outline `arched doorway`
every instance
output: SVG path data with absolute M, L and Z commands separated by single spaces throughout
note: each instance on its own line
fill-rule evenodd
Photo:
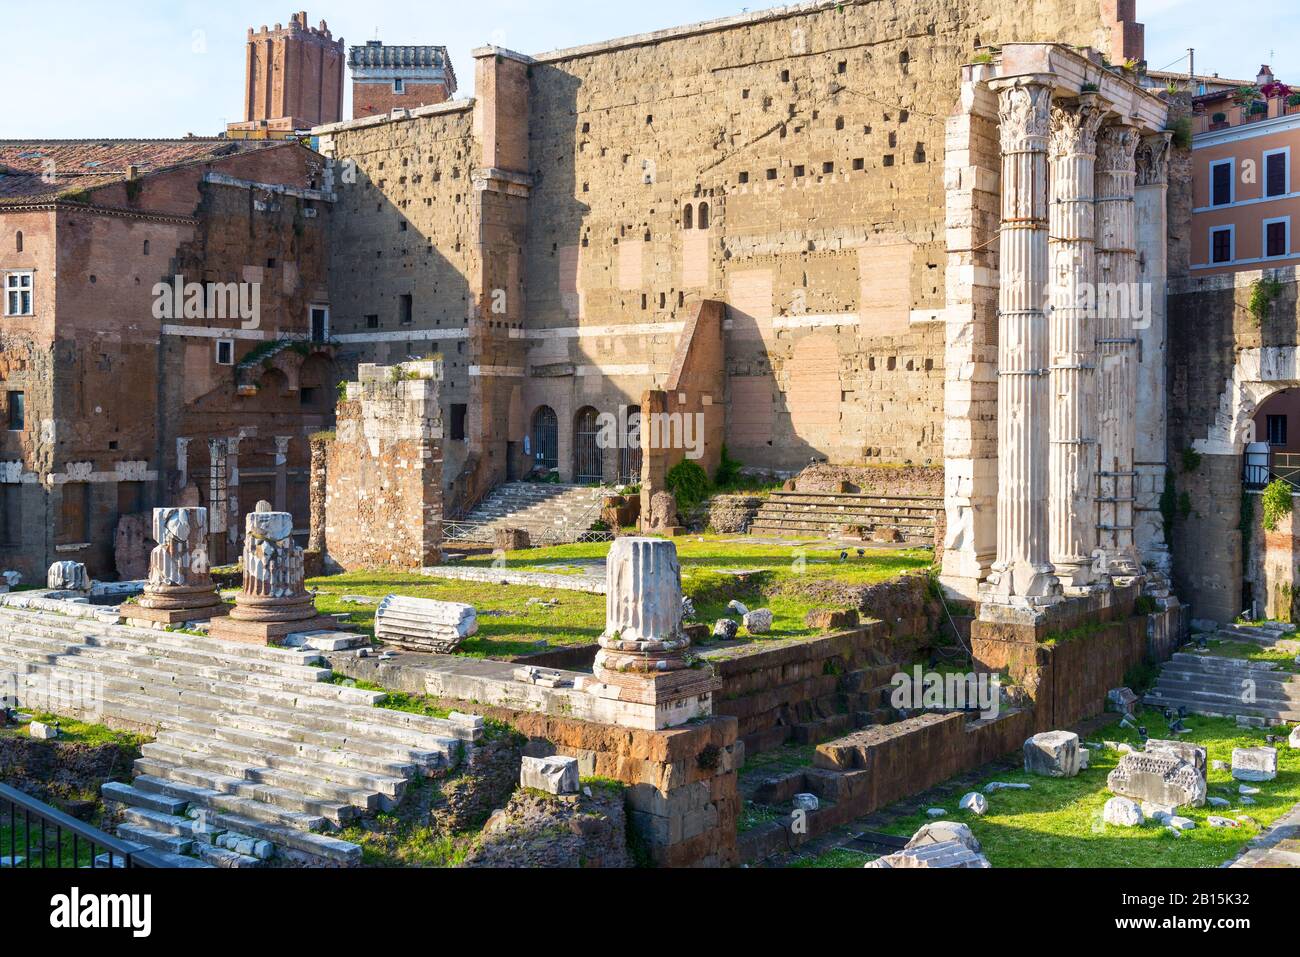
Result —
M 602 456 L 599 441 L 599 414 L 595 408 L 588 406 L 580 410 L 575 417 L 574 466 L 575 483 L 583 484 L 600 483 L 603 479 Z
M 1277 478 L 1286 481 L 1300 492 L 1300 388 L 1287 388 L 1276 392 L 1260 403 L 1251 421 L 1251 427 L 1246 434 L 1245 481 L 1248 488 L 1261 488 Z
M 642 460 L 642 451 L 640 443 L 640 430 L 641 408 L 637 406 L 629 406 L 626 412 L 625 435 L 620 447 L 619 462 L 619 483 L 624 484 L 639 484 L 641 480 Z
M 533 413 L 531 433 L 531 452 L 534 463 L 538 467 L 554 470 L 558 468 L 558 421 L 555 411 L 548 406 L 542 405 Z

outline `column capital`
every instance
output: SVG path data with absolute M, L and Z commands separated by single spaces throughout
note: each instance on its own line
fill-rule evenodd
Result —
M 1168 162 L 1171 149 L 1172 131 L 1163 131 L 1142 137 L 1136 152 L 1137 186 L 1163 186 L 1168 184 Z
M 990 88 L 999 95 L 998 109 L 1002 152 L 1045 151 L 1050 129 L 1050 108 L 1052 100 L 1052 89 L 1049 76 L 1028 75 L 990 81 Z
M 1097 136 L 1102 123 L 1111 111 L 1111 105 L 1095 94 L 1085 94 L 1074 102 L 1055 101 L 1051 107 L 1051 153 L 1055 156 L 1079 155 L 1084 156 L 1095 156 L 1097 149 Z
M 1098 173 L 1134 173 L 1136 169 L 1136 152 L 1141 137 L 1137 127 L 1120 122 L 1103 125 L 1098 135 L 1097 149 Z

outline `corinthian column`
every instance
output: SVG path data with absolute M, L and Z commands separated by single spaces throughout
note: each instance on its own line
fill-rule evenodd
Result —
M 1137 429 L 1135 468 L 1138 478 L 1135 508 L 1135 545 L 1148 574 L 1147 589 L 1157 591 L 1166 584 L 1172 563 L 1159 502 L 1164 486 L 1167 469 L 1166 352 L 1167 337 L 1168 219 L 1167 207 L 1168 169 L 1172 134 L 1166 131 L 1145 137 L 1137 152 L 1137 224 L 1138 280 L 1143 291 L 1144 316 L 1134 325 L 1140 344 L 1138 352 Z M 1167 577 L 1161 583 L 1154 582 L 1153 571 Z
M 1100 370 L 1099 465 L 1098 479 L 1099 539 L 1109 570 L 1118 574 L 1137 574 L 1140 570 L 1134 543 L 1134 510 L 1136 487 L 1134 452 L 1136 440 L 1137 340 L 1135 330 L 1139 297 L 1136 254 L 1135 155 L 1140 137 L 1134 126 L 1115 124 L 1104 127 L 1099 136 L 1096 177 L 1098 229 L 1097 256 Z
M 1049 280 L 1047 151 L 1050 122 L 1051 88 L 1038 77 L 1021 77 L 995 81 L 989 85 L 998 93 L 1002 154 L 1002 215 L 1000 240 L 999 325 L 997 556 L 989 580 L 989 595 L 996 598 L 1048 598 L 1060 592 L 1049 558 L 1047 527 L 1049 434 L 1048 327 L 1042 304 Z
M 1052 317 L 1050 325 L 1051 375 L 1051 427 L 1049 523 L 1050 559 L 1063 586 L 1082 587 L 1094 581 L 1092 553 L 1097 546 L 1095 505 L 1096 459 L 1096 320 L 1092 294 L 1095 284 L 1094 183 L 1097 132 L 1107 109 L 1094 94 L 1084 94 L 1074 106 L 1053 106 L 1051 139 L 1052 191 L 1050 240 Z

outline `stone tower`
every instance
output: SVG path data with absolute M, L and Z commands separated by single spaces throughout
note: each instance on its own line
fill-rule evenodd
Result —
M 446 46 L 388 46 L 376 39 L 350 49 L 348 62 L 353 80 L 353 120 L 387 113 L 396 108 L 411 108 L 445 102 L 457 91 L 456 78 Z
M 250 27 L 247 36 L 244 121 L 229 125 L 227 133 L 233 138 L 272 138 L 290 136 L 295 132 L 342 119 L 344 39 L 335 40 L 323 19 L 316 28 L 307 26 L 307 12 L 292 14 L 287 28 L 278 23 L 270 30 L 264 25 L 256 32 Z

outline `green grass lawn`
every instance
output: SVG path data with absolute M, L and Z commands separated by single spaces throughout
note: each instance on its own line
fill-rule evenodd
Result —
M 605 596 L 573 592 L 556 592 L 540 588 L 438 579 L 416 573 L 389 571 L 385 572 L 358 572 L 309 580 L 307 586 L 316 592 L 316 607 L 325 614 L 347 613 L 349 624 L 372 634 L 377 604 L 353 604 L 343 601 L 343 596 L 365 596 L 380 599 L 389 594 L 474 604 L 478 614 L 479 633 L 462 644 L 458 653 L 474 657 L 508 658 L 539 650 L 541 641 L 553 647 L 593 643 L 604 629 Z M 527 603 L 531 599 L 559 601 L 553 608 Z
M 149 736 L 114 729 L 101 725 L 88 723 L 49 713 L 33 713 L 34 720 L 50 726 L 57 724 L 59 728 L 59 742 L 99 746 L 115 744 L 128 749 L 138 749 L 139 746 L 152 740 Z M 30 737 L 27 724 L 0 728 L 0 734 Z
M 860 559 L 853 550 L 847 562 L 839 561 L 840 549 L 819 541 L 796 545 L 755 544 L 745 537 L 695 536 L 676 540 L 683 571 L 683 590 L 694 601 L 699 622 L 710 623 L 727 615 L 728 600 L 736 597 L 751 608 L 766 607 L 774 611 L 773 631 L 762 640 L 801 638 L 818 633 L 805 625 L 805 617 L 812 609 L 828 607 L 825 602 L 800 594 L 798 583 L 809 581 L 840 583 L 849 586 L 874 584 L 928 569 L 934 556 L 928 549 L 868 549 Z M 439 579 L 406 571 L 354 572 L 309 580 L 308 587 L 317 591 L 317 609 L 328 614 L 347 613 L 349 623 L 372 634 L 375 606 L 342 602 L 344 594 L 381 598 L 389 593 L 473 604 L 479 613 L 479 634 L 462 645 L 459 653 L 477 657 L 508 658 L 538 650 L 544 640 L 551 647 L 593 643 L 604 629 L 604 596 L 531 587 Z M 556 574 L 592 574 L 581 562 L 604 559 L 611 545 L 607 542 L 575 544 L 507 553 L 505 568 Z M 475 556 L 458 566 L 484 568 L 493 566 L 492 556 Z M 558 600 L 555 609 L 528 603 L 529 599 Z M 744 581 L 725 572 L 739 570 L 755 573 Z
M 1150 867 L 1211 868 L 1229 861 L 1266 826 L 1300 802 L 1300 753 L 1279 745 L 1279 775 L 1275 781 L 1256 785 L 1261 791 L 1252 806 L 1242 806 L 1236 783 L 1228 771 L 1209 770 L 1209 795 L 1232 800 L 1231 808 L 1183 808 L 1179 813 L 1197 822 L 1197 827 L 1178 838 L 1154 823 L 1131 829 L 1106 825 L 1102 819 L 1102 807 L 1112 795 L 1106 788 L 1106 777 L 1119 761 L 1119 753 L 1109 749 L 1091 754 L 1091 767 L 1074 779 L 1050 779 L 1013 771 L 980 780 L 979 790 L 993 780 L 1031 783 L 1030 791 L 1002 791 L 988 796 L 989 812 L 982 818 L 956 808 L 962 794 L 951 794 L 938 805 L 949 811 L 945 819 L 969 824 L 994 867 Z M 1183 738 L 1207 746 L 1210 761 L 1230 762 L 1233 748 L 1265 745 L 1264 731 L 1238 729 L 1232 720 L 1190 716 L 1184 723 L 1194 731 Z M 860 867 L 863 861 L 837 851 L 800 861 L 799 866 Z M 889 833 L 908 837 L 929 821 L 924 808 L 883 828 Z M 1137 735 L 1114 724 L 1088 735 L 1089 740 L 1105 739 L 1140 746 Z M 1244 813 L 1258 822 L 1235 829 L 1212 829 L 1205 821 L 1211 814 L 1233 818 Z M 1147 710 L 1138 721 L 1155 737 L 1172 737 L 1161 714 Z

